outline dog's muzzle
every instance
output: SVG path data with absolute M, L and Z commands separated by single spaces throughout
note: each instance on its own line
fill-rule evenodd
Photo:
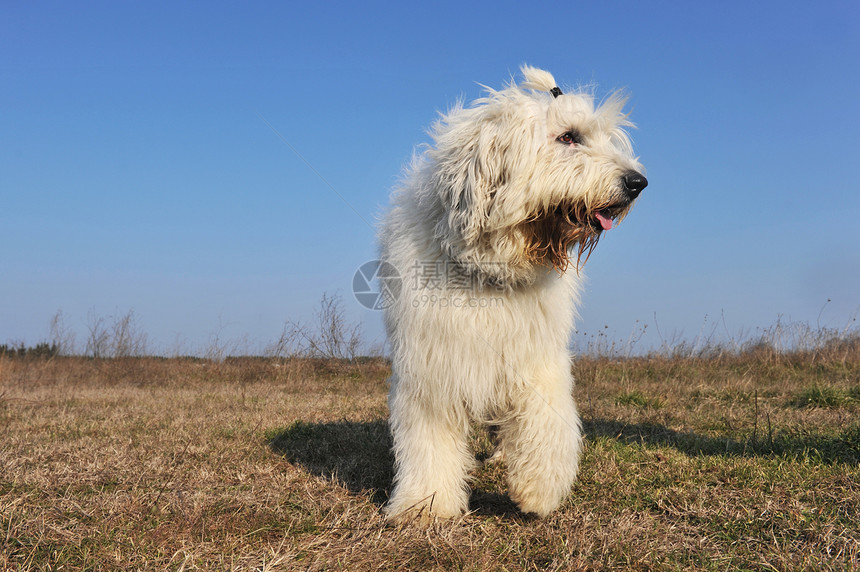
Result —
M 629 170 L 622 175 L 621 180 L 621 189 L 623 197 L 618 203 L 599 210 L 595 212 L 591 221 L 592 226 L 598 233 L 603 230 L 609 230 L 613 228 L 615 219 L 626 210 L 648 184 L 647 179 L 640 172 L 633 170 Z

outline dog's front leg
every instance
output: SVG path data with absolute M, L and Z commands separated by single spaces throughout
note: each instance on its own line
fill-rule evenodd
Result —
M 579 418 L 571 392 L 572 384 L 569 364 L 555 372 L 544 372 L 533 375 L 512 396 L 513 409 L 501 425 L 499 435 L 501 447 L 508 469 L 509 495 L 523 512 L 545 516 L 554 510 L 568 494 L 577 474 L 581 445 L 581 430 Z
M 403 389 L 402 380 L 394 380 L 389 399 L 390 425 L 393 436 L 396 474 L 393 491 L 385 512 L 398 521 L 414 519 L 427 520 L 432 516 L 447 518 L 460 515 L 467 509 L 469 493 L 467 475 L 474 465 L 474 457 L 468 446 L 468 420 L 462 404 L 437 402 L 443 397 L 436 395 L 432 404 L 426 394 L 418 396 Z M 411 383 L 410 387 L 417 387 L 421 384 Z

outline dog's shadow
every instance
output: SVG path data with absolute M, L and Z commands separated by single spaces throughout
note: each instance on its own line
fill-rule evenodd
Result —
M 268 440 L 269 447 L 289 462 L 300 466 L 314 475 L 339 482 L 352 493 L 369 494 L 375 504 L 381 505 L 386 502 L 393 477 L 393 456 L 391 452 L 392 443 L 386 419 L 367 422 L 343 421 L 320 423 L 309 423 L 298 421 L 278 432 Z
M 367 422 L 343 421 L 320 423 L 297 422 L 273 435 L 268 442 L 270 448 L 289 462 L 301 466 L 311 474 L 340 483 L 354 494 L 368 495 L 372 502 L 380 507 L 387 502 L 394 474 L 391 436 L 385 418 Z M 860 459 L 860 448 L 855 441 L 854 447 L 820 438 L 771 439 L 748 443 L 725 438 L 707 437 L 690 432 L 678 432 L 661 425 L 624 423 L 612 419 L 584 419 L 583 426 L 586 439 L 606 438 L 629 444 L 637 443 L 652 446 L 670 446 L 690 456 L 728 455 L 733 456 L 750 456 L 799 454 L 803 451 L 816 450 L 823 460 L 856 464 Z M 526 518 L 509 498 L 495 486 L 474 487 L 470 500 L 470 510 L 479 515 L 513 518 Z
M 583 429 L 587 439 L 606 438 L 627 444 L 640 444 L 656 447 L 671 447 L 691 457 L 716 456 L 741 457 L 785 456 L 802 457 L 811 455 L 824 462 L 839 462 L 849 464 L 860 464 L 860 427 L 848 428 L 840 435 L 771 433 L 763 430 L 743 440 L 727 437 L 706 436 L 690 431 L 677 431 L 660 424 L 640 423 L 627 423 L 609 419 L 592 418 L 583 421 Z
M 343 421 L 319 423 L 296 422 L 287 428 L 276 432 L 268 441 L 269 448 L 286 460 L 321 478 L 338 482 L 352 493 L 368 495 L 372 502 L 380 507 L 387 502 L 394 475 L 392 445 L 387 420 L 381 419 L 368 422 Z M 491 515 L 515 518 L 526 518 L 505 494 L 474 489 L 470 499 L 470 510 L 480 515 Z

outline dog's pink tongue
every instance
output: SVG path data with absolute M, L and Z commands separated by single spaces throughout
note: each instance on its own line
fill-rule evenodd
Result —
M 613 223 L 612 219 L 604 215 L 600 212 L 596 212 L 595 216 L 599 222 L 603 230 L 609 230 L 613 227 Z

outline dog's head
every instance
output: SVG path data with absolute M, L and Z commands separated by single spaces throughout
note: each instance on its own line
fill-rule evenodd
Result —
M 466 108 L 458 106 L 438 121 L 432 132 L 436 144 L 427 152 L 432 176 L 428 191 L 437 196 L 443 212 L 436 224 L 436 235 L 453 258 L 482 270 L 488 265 L 506 264 L 508 278 L 534 273 L 534 266 L 546 266 L 564 272 L 574 257 L 578 265 L 584 262 L 602 234 L 623 219 L 647 183 L 642 167 L 635 156 L 625 128 L 632 126 L 623 110 L 626 98 L 616 93 L 597 106 L 587 92 L 562 92 L 549 72 L 525 66 L 521 69 L 526 82 L 497 91 L 488 88 L 488 95 Z

